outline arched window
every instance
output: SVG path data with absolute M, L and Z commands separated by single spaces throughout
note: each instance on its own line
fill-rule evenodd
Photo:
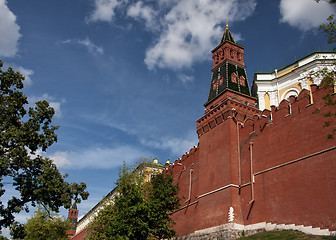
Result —
M 215 90 L 217 88 L 218 84 L 217 80 L 216 80 L 214 81 L 213 82 L 213 90 Z
M 231 58 L 234 58 L 235 52 L 235 51 L 236 50 L 232 49 L 231 48 L 230 53 Z
M 236 74 L 234 73 L 232 73 L 231 76 L 231 80 L 233 83 L 237 83 L 237 78 L 238 78 Z
M 239 83 L 241 86 L 245 86 L 245 79 L 242 75 L 239 79 Z
M 242 53 L 238 51 L 237 56 L 239 61 L 243 60 L 242 59 L 242 55 L 244 55 Z
M 292 87 L 288 89 L 282 94 L 280 101 L 284 99 L 289 100 L 289 97 L 292 96 L 298 96 L 300 91 L 300 90 L 294 87 Z

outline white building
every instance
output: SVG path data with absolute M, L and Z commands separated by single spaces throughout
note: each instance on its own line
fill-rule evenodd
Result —
M 276 69 L 270 73 L 255 73 L 252 88 L 252 95 L 258 98 L 258 106 L 260 110 L 269 109 L 271 105 L 278 106 L 283 99 L 289 99 L 289 96 L 298 96 L 299 92 L 304 89 L 310 90 L 310 85 L 315 84 L 319 85 L 321 83 L 322 77 L 317 75 L 316 73 L 323 69 L 335 72 L 336 70 L 336 53 L 332 52 L 315 52 L 287 66 L 280 69 Z

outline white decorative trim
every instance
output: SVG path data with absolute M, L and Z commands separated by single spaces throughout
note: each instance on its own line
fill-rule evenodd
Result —
M 300 90 L 298 88 L 292 87 L 288 89 L 282 94 L 280 101 L 280 102 L 285 99 L 287 98 L 285 98 L 288 93 L 291 92 L 291 91 L 296 93 L 295 97 L 296 96 L 298 96 L 300 92 Z
M 234 221 L 234 208 L 232 207 L 230 207 L 228 214 L 228 222 L 230 222 L 230 223 Z
M 271 73 L 256 73 L 254 79 L 254 86 L 253 86 L 256 90 L 255 94 L 260 98 L 261 94 L 265 94 L 265 92 L 268 92 L 270 97 L 270 105 L 278 106 L 284 98 L 285 100 L 286 92 L 280 97 L 279 91 L 286 89 L 287 87 L 291 87 L 294 84 L 300 83 L 302 88 L 309 90 L 308 77 L 312 77 L 313 83 L 319 85 L 322 79 L 321 77 L 315 74 L 322 69 L 326 69 L 329 71 L 335 71 L 334 61 L 336 60 L 336 53 L 321 52 L 319 53 L 314 53 L 303 58 L 295 62 L 280 70 L 275 70 Z M 259 98 L 259 109 L 261 110 L 265 109 L 264 100 Z M 298 93 L 300 91 L 294 90 Z

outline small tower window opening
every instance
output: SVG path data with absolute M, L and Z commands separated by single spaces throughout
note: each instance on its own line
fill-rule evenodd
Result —
M 219 76 L 218 81 L 220 86 L 221 85 L 223 84 L 223 76 Z
M 233 83 L 237 83 L 237 75 L 234 73 L 232 73 L 231 76 L 231 80 Z
M 216 80 L 214 81 L 213 82 L 213 90 L 215 90 L 217 88 L 218 84 L 217 80 Z
M 242 75 L 239 79 L 239 83 L 241 86 L 245 86 L 245 79 Z
M 219 57 L 217 53 L 215 56 L 215 63 L 218 63 L 219 61 Z
M 243 54 L 240 52 L 238 52 L 237 56 L 239 61 L 243 60 L 242 59 Z
M 234 58 L 234 54 L 235 52 L 233 48 L 232 50 L 231 48 L 230 53 L 231 58 Z
M 219 53 L 219 57 L 221 60 L 224 59 L 224 53 L 222 48 Z

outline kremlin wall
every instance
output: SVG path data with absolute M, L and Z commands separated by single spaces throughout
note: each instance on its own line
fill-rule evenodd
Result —
M 267 110 L 259 111 L 252 109 L 237 101 L 231 100 L 226 100 L 205 117 L 200 128 L 209 127 L 208 131 L 199 131 L 199 145 L 167 169 L 172 172 L 176 182 L 180 187 L 180 196 L 182 200 L 182 208 L 172 215 L 176 223 L 175 228 L 179 236 L 192 235 L 188 238 L 180 239 L 195 239 L 191 236 L 205 237 L 200 239 L 206 239 L 213 234 L 226 237 L 222 239 L 235 239 L 243 230 L 246 234 L 265 229 L 295 229 L 318 235 L 330 235 L 336 233 L 336 178 L 335 174 L 336 164 L 336 141 L 327 139 L 330 128 L 323 127 L 325 108 L 325 103 L 322 98 L 328 90 L 321 89 L 314 85 L 312 87 L 314 103 L 311 103 L 309 90 L 302 90 L 298 97 L 291 97 L 290 102 L 283 100 L 278 107 L 272 107 L 272 111 Z M 320 114 L 311 114 L 316 108 L 320 110 Z
M 314 53 L 282 69 L 266 74 L 256 73 L 251 94 L 244 63 L 244 48 L 235 42 L 227 26 L 220 43 L 213 51 L 213 66 L 208 98 L 205 104 L 205 113 L 197 122 L 198 145 L 168 167 L 164 172 L 172 172 L 175 182 L 180 188 L 181 208 L 172 214 L 178 239 L 235 239 L 243 234 L 248 235 L 259 231 L 279 229 L 293 229 L 316 235 L 336 235 L 336 136 L 328 140 L 328 136 L 336 126 L 334 120 L 329 127 L 323 126 L 328 119 L 324 115 L 330 111 L 335 112 L 335 107 L 326 105 L 323 97 L 334 92 L 333 85 L 327 88 L 319 87 L 321 79 L 309 74 L 309 70 L 315 70 L 319 67 L 326 67 L 334 72 L 335 53 Z M 85 229 L 71 239 L 82 239 L 79 235 L 83 236 Z

